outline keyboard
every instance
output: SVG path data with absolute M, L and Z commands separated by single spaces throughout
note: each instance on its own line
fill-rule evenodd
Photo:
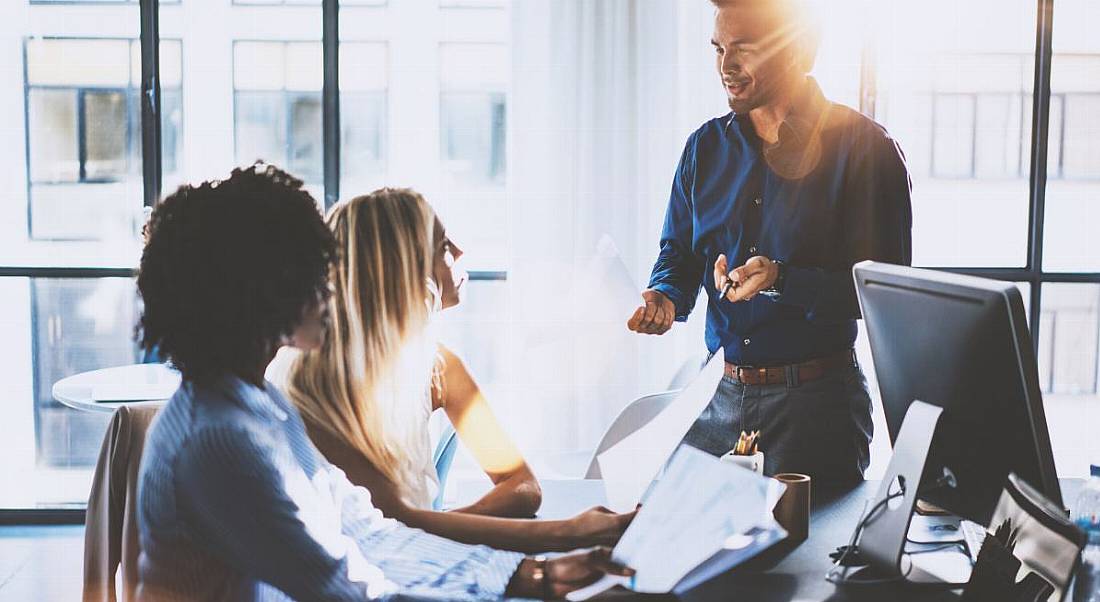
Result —
M 960 530 L 962 537 L 966 544 L 967 551 L 972 561 L 976 564 L 979 552 L 987 534 L 986 528 L 979 524 L 968 520 L 962 520 L 960 523 Z

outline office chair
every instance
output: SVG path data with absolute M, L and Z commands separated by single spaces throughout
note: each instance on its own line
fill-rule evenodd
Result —
M 673 390 L 664 392 L 642 396 L 628 404 L 617 416 L 606 431 L 591 458 L 585 475 L 585 479 L 598 479 L 602 478 L 597 459 L 599 455 L 648 423 L 665 409 L 679 394 L 681 390 Z
M 433 454 L 433 460 L 439 483 L 438 493 L 432 504 L 432 510 L 442 510 L 445 488 L 448 476 L 458 444 L 457 434 L 452 424 L 448 421 L 443 428 L 439 441 Z
M 83 601 L 88 602 L 113 602 L 117 599 L 116 584 L 116 571 L 120 572 L 121 600 L 134 600 L 138 583 L 138 559 L 140 552 L 137 521 L 137 490 L 138 470 L 147 431 L 161 406 L 124 406 L 116 410 L 105 435 L 96 467 L 86 512 Z

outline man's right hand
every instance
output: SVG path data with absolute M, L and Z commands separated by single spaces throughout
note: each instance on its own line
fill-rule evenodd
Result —
M 676 310 L 672 301 L 662 293 L 652 289 L 642 292 L 643 304 L 637 308 L 627 323 L 628 328 L 632 331 L 644 334 L 653 334 L 658 335 L 663 334 L 671 328 L 675 318 Z

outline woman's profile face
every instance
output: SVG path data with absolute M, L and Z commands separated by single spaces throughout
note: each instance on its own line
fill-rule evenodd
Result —
M 441 304 L 443 309 L 458 305 L 461 301 L 462 291 L 467 279 L 466 272 L 460 268 L 456 268 L 456 262 L 463 255 L 463 251 L 448 237 L 445 229 L 441 222 L 436 217 L 434 230 L 433 249 L 433 278 L 439 291 Z
M 328 303 L 326 298 L 319 297 L 317 301 L 306 307 L 303 312 L 302 320 L 290 337 L 288 344 L 303 351 L 308 351 L 317 349 L 323 344 L 329 321 Z

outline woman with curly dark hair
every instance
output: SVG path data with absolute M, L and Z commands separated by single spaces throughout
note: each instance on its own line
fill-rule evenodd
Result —
M 447 541 L 386 518 L 372 505 L 369 491 L 350 485 L 343 473 L 325 461 L 308 438 L 297 410 L 262 375 L 279 346 L 289 344 L 307 350 L 320 346 L 325 333 L 329 270 L 334 258 L 334 242 L 309 194 L 301 189 L 301 182 L 274 167 L 258 165 L 233 171 L 228 179 L 182 188 L 159 204 L 152 214 L 137 284 L 145 305 L 139 329 L 142 346 L 155 348 L 182 372 L 183 383 L 156 420 L 147 437 L 139 478 L 138 520 L 141 537 L 139 600 L 364 600 L 403 594 L 454 600 L 494 599 L 502 595 L 557 597 L 600 578 L 604 571 L 626 572 L 610 563 L 606 549 L 548 560 Z

